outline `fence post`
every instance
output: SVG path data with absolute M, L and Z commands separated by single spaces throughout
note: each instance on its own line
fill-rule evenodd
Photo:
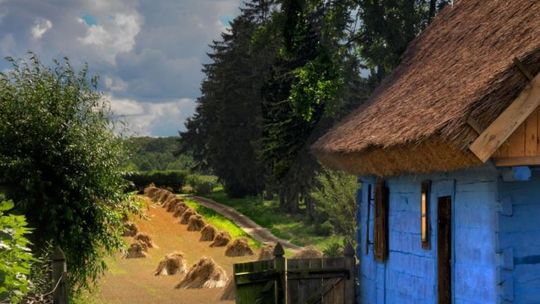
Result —
M 288 297 L 287 292 L 287 266 L 286 259 L 284 256 L 285 252 L 281 244 L 278 242 L 274 249 L 274 265 L 275 269 L 279 276 L 279 278 L 276 283 L 276 298 L 277 304 L 287 304 Z
M 67 274 L 67 267 L 65 255 L 60 247 L 56 247 L 52 256 L 52 277 L 55 290 L 53 294 L 53 304 L 69 304 L 68 293 L 68 287 L 66 278 Z
M 348 279 L 345 283 L 345 289 L 346 293 L 345 298 L 345 304 L 352 304 L 356 303 L 356 283 L 355 285 L 356 277 L 356 266 L 355 253 L 353 248 L 351 244 L 348 242 L 344 249 L 345 263 L 346 268 L 348 269 L 350 274 Z

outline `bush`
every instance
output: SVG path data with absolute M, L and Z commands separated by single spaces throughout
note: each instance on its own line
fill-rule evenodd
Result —
M 190 175 L 188 179 L 188 183 L 191 187 L 194 193 L 198 194 L 199 195 L 205 195 L 210 194 L 217 185 L 217 179 L 215 176 L 211 176 L 199 175 L 193 174 L 195 175 Z
M 325 236 L 329 236 L 333 234 L 334 228 L 331 222 L 327 220 L 321 224 L 315 226 L 315 231 L 318 235 Z
M 176 191 L 180 191 L 185 184 L 187 175 L 187 171 L 168 170 L 170 171 L 160 171 L 138 172 L 134 172 L 123 175 L 125 179 L 133 183 L 134 190 L 141 192 L 146 187 L 152 183 L 156 185 L 157 187 L 170 188 Z
M 133 207 L 124 194 L 126 183 L 121 174 L 120 165 L 125 158 L 124 148 L 121 140 L 115 133 L 109 106 L 97 89 L 97 78 L 88 76 L 86 67 L 79 71 L 74 70 L 68 60 L 57 62 L 51 67 L 45 66 L 34 55 L 28 60 L 9 60 L 13 66 L 5 73 L 0 73 L 0 184 L 6 188 L 6 196 L 15 202 L 14 211 L 25 215 L 30 227 L 34 228 L 31 238 L 34 248 L 43 248 L 47 242 L 64 249 L 70 267 L 69 286 L 75 291 L 88 286 L 105 270 L 104 256 L 115 252 L 124 246 L 122 236 L 122 215 L 125 210 Z
M 311 193 L 311 197 L 315 200 L 316 204 L 317 212 L 322 213 L 322 217 L 327 217 L 337 234 L 343 235 L 353 246 L 355 244 L 356 224 L 356 213 L 357 209 L 356 194 L 358 187 L 357 177 L 342 172 L 332 171 L 323 171 L 316 177 L 317 185 Z
M 3 213 L 11 209 L 15 205 L 10 201 L 1 201 L 0 204 L 0 295 L 0 302 L 8 301 L 11 303 L 18 303 L 29 290 L 30 284 L 28 277 L 30 273 L 30 269 L 33 258 L 29 248 L 29 241 L 25 236 L 30 233 L 30 229 L 26 227 L 27 225 L 25 217 L 18 215 L 8 215 Z
M 323 252 L 324 256 L 329 257 L 341 257 L 344 255 L 343 250 L 343 244 L 339 242 L 333 242 L 329 244 L 323 249 Z

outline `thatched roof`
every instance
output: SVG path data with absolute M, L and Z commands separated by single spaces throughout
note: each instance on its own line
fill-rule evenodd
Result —
M 443 9 L 430 26 L 417 38 L 409 46 L 396 70 L 386 78 L 373 94 L 368 103 L 352 113 L 313 145 L 313 151 L 324 165 L 358 174 L 373 174 L 382 176 L 437 171 L 447 171 L 482 164 L 468 149 L 468 145 L 479 135 L 466 123 L 469 116 L 485 128 L 517 97 L 528 81 L 514 65 L 513 59 L 518 58 L 534 75 L 540 71 L 540 1 L 524 0 L 461 0 Z

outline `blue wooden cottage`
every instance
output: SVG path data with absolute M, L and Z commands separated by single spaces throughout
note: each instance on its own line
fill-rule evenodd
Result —
M 421 35 L 410 44 L 396 70 L 384 80 L 367 103 L 352 113 L 315 143 L 312 149 L 323 165 L 357 174 L 361 183 L 358 197 L 359 205 L 358 228 L 359 287 L 358 299 L 361 304 L 426 303 L 540 303 L 540 73 L 540 0 L 461 0 L 447 6 Z

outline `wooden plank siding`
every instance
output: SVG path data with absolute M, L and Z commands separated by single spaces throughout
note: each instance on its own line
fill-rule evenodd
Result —
M 494 153 L 493 158 L 496 165 L 501 166 L 532 165 L 536 165 L 540 164 L 540 140 L 539 136 L 540 132 L 540 108 L 537 108 L 526 120 L 523 124 L 519 126 L 516 130 L 498 150 Z

